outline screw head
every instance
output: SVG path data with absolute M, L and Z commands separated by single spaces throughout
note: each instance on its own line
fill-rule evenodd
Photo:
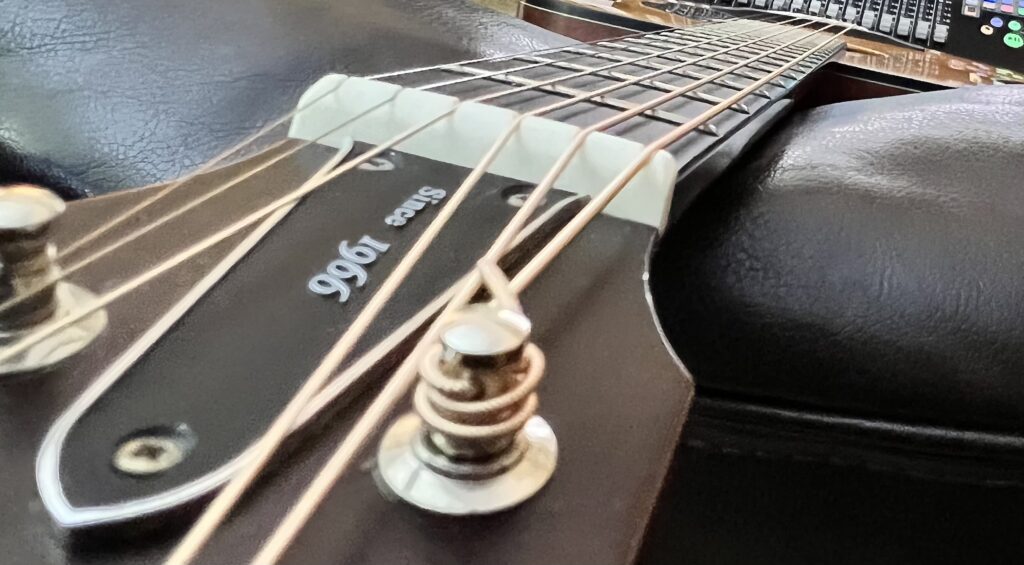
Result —
M 164 472 L 177 465 L 185 459 L 189 448 L 180 438 L 168 435 L 143 435 L 130 438 L 122 442 L 115 451 L 112 462 L 114 467 L 123 473 L 135 476 L 150 476 Z

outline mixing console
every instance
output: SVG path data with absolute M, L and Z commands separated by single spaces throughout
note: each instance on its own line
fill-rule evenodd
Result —
M 1012 70 L 1024 71 L 1024 0 L 708 0 L 707 4 L 718 7 L 755 9 L 804 14 L 855 24 L 867 30 L 890 37 L 895 40 L 945 52 Z

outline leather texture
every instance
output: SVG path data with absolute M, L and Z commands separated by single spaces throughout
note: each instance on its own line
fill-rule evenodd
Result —
M 812 419 L 847 418 L 888 422 L 896 435 L 930 430 L 932 437 L 972 431 L 979 442 L 1018 448 L 1024 416 L 1024 284 L 1024 191 L 1020 190 L 1024 145 L 1024 87 L 995 85 L 830 105 L 800 113 L 703 194 L 664 238 L 654 264 L 654 293 L 667 335 L 692 371 L 705 398 L 741 399 L 814 415 Z
M 0 182 L 28 181 L 47 186 L 70 198 L 156 183 L 196 168 L 261 126 L 291 110 L 302 92 L 317 79 L 330 72 L 369 74 L 524 51 L 568 43 L 567 39 L 462 0 L 220 0 L 204 3 L 150 0 L 6 0 L 0 4 Z
M 797 113 L 702 194 L 665 235 L 653 260 L 652 291 L 667 335 L 699 386 L 674 473 L 650 528 L 642 562 L 653 564 L 679 562 L 723 565 L 815 563 L 846 564 L 1014 564 L 1023 561 L 1024 486 L 1024 301 L 1024 193 L 1021 189 L 1024 149 L 1024 86 L 981 87 L 837 104 Z

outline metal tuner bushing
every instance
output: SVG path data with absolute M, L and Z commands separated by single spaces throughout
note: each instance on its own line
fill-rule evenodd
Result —
M 378 452 L 378 473 L 389 491 L 413 505 L 434 512 L 452 515 L 488 514 L 511 508 L 536 494 L 552 476 L 557 462 L 557 443 L 550 425 L 536 413 L 538 403 L 536 388 L 544 374 L 544 356 L 538 347 L 529 341 L 531 324 L 520 311 L 486 303 L 468 305 L 455 313 L 441 329 L 439 342 L 432 345 L 420 363 L 420 380 L 413 396 L 414 412 L 401 416 L 383 436 Z
M 77 308 L 95 298 L 89 291 L 60 279 L 60 270 L 55 260 L 56 251 L 49 239 L 50 224 L 66 210 L 64 201 L 48 190 L 30 185 L 21 184 L 0 187 L 0 353 L 32 335 L 32 345 L 0 362 L 0 374 L 24 373 L 48 367 L 78 352 L 91 342 L 105 328 L 107 317 L 102 309 L 57 329 L 52 326 Z M 32 334 L 43 329 L 52 329 L 35 335 Z

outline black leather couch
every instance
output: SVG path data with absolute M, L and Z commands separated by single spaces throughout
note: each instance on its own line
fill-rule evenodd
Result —
M 797 114 L 697 199 L 661 242 L 652 273 L 653 292 L 667 335 L 698 381 L 698 399 L 688 427 L 679 472 L 685 480 L 655 530 L 669 544 L 652 553 L 655 563 L 678 555 L 702 563 L 1020 563 L 1024 557 L 1020 505 L 1024 500 L 1024 300 L 1024 247 L 1024 130 L 1009 124 L 1024 124 L 1024 85 L 973 88 L 830 105 Z
M 655 298 L 666 332 L 699 382 L 699 397 L 678 460 L 678 482 L 659 509 L 644 556 L 651 563 L 1019 563 L 1024 554 L 1021 481 L 1024 456 L 1024 245 L 1024 87 L 993 87 L 833 105 L 796 115 L 698 199 L 660 245 L 654 265 Z M 0 10 L 0 182 L 33 181 L 74 198 L 165 180 L 195 167 L 268 120 L 284 113 L 313 79 L 333 70 L 363 74 L 562 44 L 566 39 L 458 0 L 297 1 L 227 0 L 199 4 L 157 1 L 10 0 Z

